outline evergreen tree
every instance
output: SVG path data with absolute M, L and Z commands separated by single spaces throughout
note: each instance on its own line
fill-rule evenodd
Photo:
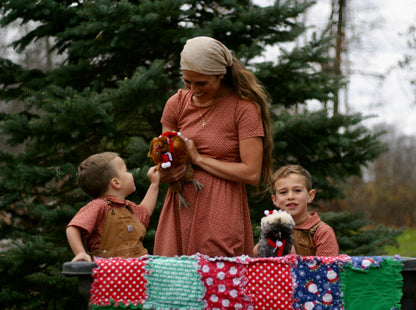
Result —
M 0 58 L 0 100 L 7 105 L 18 101 L 24 103 L 25 109 L 19 113 L 2 113 L 0 119 L 2 133 L 12 147 L 24 145 L 24 151 L 16 154 L 0 151 L 0 226 L 0 238 L 13 242 L 0 254 L 0 276 L 2 280 L 0 302 L 4 309 L 81 309 L 84 303 L 77 293 L 76 280 L 61 276 L 62 264 L 73 257 L 65 238 L 65 226 L 76 212 L 90 200 L 76 185 L 76 166 L 88 156 L 101 151 L 117 151 L 126 161 L 128 167 L 134 171 L 137 192 L 128 198 L 139 203 L 148 186 L 146 172 L 151 163 L 147 157 L 149 141 L 161 131 L 160 117 L 165 101 L 182 85 L 179 67 L 179 54 L 186 40 L 197 35 L 212 36 L 225 43 L 243 62 L 251 67 L 267 87 L 272 97 L 271 107 L 275 144 L 276 167 L 287 162 L 299 163 L 310 170 L 323 198 L 337 197 L 342 180 L 360 172 L 360 167 L 375 158 L 384 149 L 376 136 L 360 126 L 362 115 L 339 115 L 332 117 L 325 110 L 318 112 L 288 113 L 286 109 L 304 105 L 310 99 L 329 102 L 342 83 L 342 77 L 323 72 L 320 68 L 333 60 L 325 56 L 329 41 L 325 38 L 311 40 L 306 46 L 282 52 L 277 62 L 254 63 L 253 59 L 263 53 L 267 47 L 277 47 L 286 42 L 294 42 L 307 27 L 296 21 L 313 2 L 276 1 L 273 6 L 259 7 L 248 1 L 195 1 L 179 0 L 101 1 L 5 0 L 0 3 L 1 27 L 19 19 L 23 23 L 36 22 L 35 30 L 15 39 L 13 46 L 17 52 L 23 52 L 29 43 L 44 38 L 52 39 L 51 49 L 65 60 L 51 70 L 28 69 L 6 58 Z M 253 225 L 258 223 L 263 211 L 271 207 L 270 198 L 251 198 Z M 154 233 L 164 194 L 162 190 L 157 208 L 152 218 L 145 246 L 151 251 Z M 367 255 L 376 249 L 369 248 Z
M 332 227 L 336 227 L 337 238 L 340 248 L 343 249 L 343 253 L 351 256 L 374 255 L 372 256 L 385 254 L 385 247 L 388 245 L 398 246 L 396 237 L 403 232 L 404 227 L 397 229 L 388 229 L 380 224 L 376 224 L 371 220 L 368 219 L 368 215 L 364 212 L 352 213 L 345 212 L 327 212 L 322 214 L 321 218 Z

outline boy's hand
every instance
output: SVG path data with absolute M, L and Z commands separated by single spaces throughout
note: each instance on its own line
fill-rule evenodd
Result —
M 159 170 L 155 169 L 158 167 L 154 166 L 150 168 L 147 174 L 147 176 L 152 184 L 159 184 L 160 182 L 160 174 Z
M 93 262 L 92 261 L 92 259 L 90 255 L 89 255 L 85 252 L 81 252 L 77 254 L 72 260 L 72 262 L 81 261 Z

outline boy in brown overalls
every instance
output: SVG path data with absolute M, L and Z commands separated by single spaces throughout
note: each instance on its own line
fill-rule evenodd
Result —
M 309 172 L 301 166 L 297 165 L 288 165 L 282 167 L 272 175 L 272 187 L 273 193 L 271 197 L 276 208 L 288 212 L 292 217 L 295 223 L 294 234 L 294 245 L 296 254 L 303 256 L 337 256 L 339 251 L 339 246 L 333 229 L 327 224 L 322 221 L 317 213 L 308 211 L 308 205 L 315 199 L 316 190 L 312 188 L 312 178 Z M 254 248 L 253 252 L 256 258 L 257 254 L 258 243 Z
M 149 221 L 155 207 L 159 190 L 160 175 L 155 166 L 150 168 L 147 175 L 151 183 L 145 196 L 140 205 L 124 199 L 136 190 L 133 175 L 129 173 L 123 160 L 117 153 L 105 152 L 90 156 L 78 166 L 78 181 L 81 188 L 94 199 L 85 206 L 79 210 L 67 226 L 66 233 L 69 244 L 75 256 L 72 261 L 92 261 L 91 256 L 108 257 L 138 257 L 148 253 L 143 245 L 143 241 Z M 84 239 L 86 251 L 83 244 L 82 239 Z

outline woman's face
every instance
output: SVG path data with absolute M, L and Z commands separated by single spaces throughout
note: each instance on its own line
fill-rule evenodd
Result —
M 186 87 L 192 92 L 194 100 L 196 100 L 198 104 L 202 105 L 204 104 L 209 104 L 211 100 L 216 98 L 219 94 L 219 90 L 221 85 L 221 80 L 224 75 L 208 75 L 202 74 L 192 71 L 187 70 L 183 70 L 182 74 L 184 83 Z

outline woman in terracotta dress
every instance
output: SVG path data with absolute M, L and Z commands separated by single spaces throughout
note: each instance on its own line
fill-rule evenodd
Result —
M 272 168 L 271 152 L 272 148 L 272 139 L 269 126 L 268 96 L 265 90 L 256 78 L 221 42 L 209 37 L 197 37 L 187 41 L 181 53 L 181 72 L 186 89 L 181 89 L 167 101 L 161 120 L 164 132 L 171 131 L 181 132 L 190 151 L 194 169 L 194 178 L 204 185 L 198 193 L 191 182 L 183 188 L 182 195 L 189 204 L 188 208 L 183 206 L 179 208 L 177 195 L 169 190 L 160 216 L 155 239 L 154 254 L 164 256 L 187 255 L 199 253 L 211 256 L 237 256 L 245 254 L 251 256 L 254 243 L 246 190 L 246 183 L 257 187 L 261 181 L 269 184 Z M 184 176 L 185 167 L 161 169 L 161 182 L 171 182 Z

